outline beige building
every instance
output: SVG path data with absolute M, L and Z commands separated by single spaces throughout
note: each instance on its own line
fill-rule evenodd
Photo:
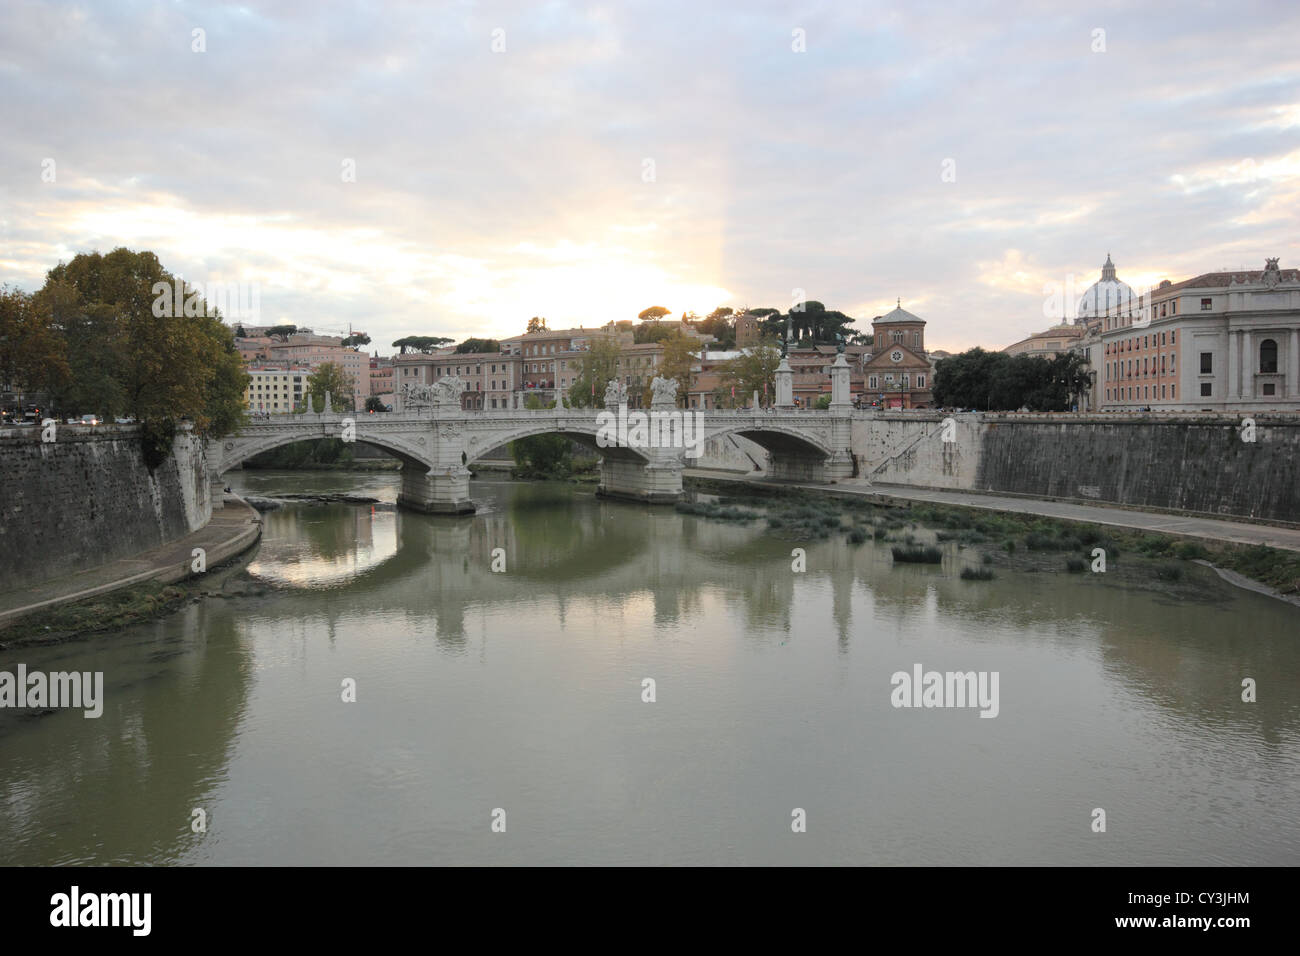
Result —
M 307 379 L 313 373 L 310 367 L 297 365 L 284 367 L 278 366 L 265 367 L 255 365 L 245 369 L 251 378 L 245 392 L 245 402 L 250 411 L 258 413 L 283 414 L 294 411 L 307 394 Z
M 1152 409 L 1231 411 L 1300 410 L 1300 270 L 1279 268 L 1278 259 L 1267 259 L 1263 270 L 1210 273 L 1176 283 L 1165 281 L 1130 307 L 1103 311 L 1101 333 L 1087 348 L 1094 379 L 1090 397 L 1092 407 L 1103 410 Z

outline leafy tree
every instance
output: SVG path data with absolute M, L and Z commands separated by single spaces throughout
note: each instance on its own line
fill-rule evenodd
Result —
M 936 405 L 984 410 L 1014 410 L 1024 407 L 1034 411 L 1065 411 L 1070 409 L 1087 382 L 1087 363 L 1080 354 L 1069 352 L 1063 353 L 1050 360 L 1040 356 L 1012 355 L 975 348 L 937 362 L 932 394 Z
M 457 354 L 476 353 L 500 353 L 500 344 L 498 340 L 481 338 L 468 338 L 454 349 Z
M 693 379 L 692 369 L 699 359 L 700 344 L 699 340 L 678 330 L 674 330 L 672 334 L 663 341 L 664 351 L 659 367 L 659 376 L 676 379 L 678 383 L 678 402 L 684 404 Z
M 271 338 L 286 342 L 288 337 L 300 331 L 296 325 L 288 324 L 283 324 L 274 326 L 268 329 L 265 334 Z
M 235 327 L 233 334 L 235 339 L 243 339 L 247 337 L 241 323 Z
M 754 391 L 759 392 L 760 402 L 772 402 L 775 397 L 775 372 L 781 361 L 780 351 L 772 340 L 765 340 L 758 345 L 743 351 L 741 355 L 723 364 L 720 369 L 720 377 L 729 395 L 731 386 L 735 386 L 738 403 L 748 402 Z
M 108 416 L 128 413 L 144 424 L 190 418 L 199 434 L 220 436 L 237 426 L 242 417 L 242 396 L 248 380 L 230 330 L 192 288 L 180 282 L 182 298 L 168 309 L 155 289 L 174 289 L 178 281 L 162 267 L 154 253 L 120 248 L 106 255 L 83 253 L 49 271 L 45 285 L 36 296 L 65 340 L 72 374 L 60 404 Z M 163 437 L 172 433 L 172 429 L 162 426 L 148 431 Z
M 67 385 L 71 375 L 66 353 L 67 343 L 55 327 L 48 302 L 35 300 L 32 295 L 0 285 L 0 382 L 22 390 L 51 393 Z
M 574 407 L 591 407 L 603 403 L 605 390 L 608 382 L 618 377 L 621 352 L 617 339 L 611 335 L 592 336 L 588 352 L 583 353 L 580 373 L 569 390 L 570 405 Z
M 392 342 L 392 347 L 396 347 L 400 350 L 399 354 L 406 354 L 407 350 L 429 354 L 441 347 L 455 341 L 451 338 L 436 336 L 408 336 Z
M 320 364 L 307 380 L 305 392 L 310 401 L 312 411 L 323 411 L 325 393 L 330 392 L 331 406 L 334 410 L 352 410 L 354 406 L 352 377 L 338 363 L 326 362 Z
M 366 398 L 364 407 L 366 412 L 381 412 L 386 411 L 386 407 L 379 397 L 373 395 Z
M 371 340 L 370 336 L 364 333 L 355 333 L 342 339 L 341 345 L 345 347 L 357 347 L 370 344 Z
M 669 314 L 669 310 L 660 306 L 653 306 L 643 310 L 638 314 L 638 318 L 643 321 L 656 321 Z
M 563 478 L 572 471 L 572 457 L 570 439 L 560 434 L 544 434 L 514 441 L 511 445 L 511 450 L 516 466 L 516 475 L 526 478 Z M 534 394 L 525 397 L 525 409 L 555 408 L 554 400 L 544 403 Z
M 712 312 L 697 324 L 698 330 L 704 334 L 713 336 L 723 348 L 735 348 L 735 327 L 733 309 L 726 307 L 719 307 Z
M 645 322 L 635 328 L 633 334 L 634 344 L 644 344 L 662 341 L 678 331 L 657 320 Z
M 823 394 L 817 398 L 814 407 L 819 410 L 828 410 L 831 404 L 832 396 L 827 394 Z
M 546 318 L 535 316 L 529 319 L 525 333 L 533 333 L 547 331 Z

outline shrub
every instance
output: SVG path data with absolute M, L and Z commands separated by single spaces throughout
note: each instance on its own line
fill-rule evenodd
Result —
M 893 558 L 896 562 L 909 563 L 920 563 L 939 564 L 942 559 L 942 550 L 933 546 L 922 547 L 916 546 L 896 546 L 891 549 Z
M 1172 582 L 1180 580 L 1182 573 L 1182 568 L 1176 564 L 1164 564 L 1156 567 L 1155 574 L 1159 579 Z
M 1066 566 L 1068 572 L 1073 573 L 1077 573 L 1085 571 L 1088 567 L 1087 562 L 1080 558 L 1074 557 L 1067 559 Z
M 994 572 L 990 569 L 981 567 L 981 568 L 966 567 L 962 569 L 960 576 L 962 580 L 990 580 L 994 578 Z
M 848 540 L 854 544 L 863 544 L 867 539 L 867 535 L 864 529 L 859 528 L 855 528 L 848 534 Z

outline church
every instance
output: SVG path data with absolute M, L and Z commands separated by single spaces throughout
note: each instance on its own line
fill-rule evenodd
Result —
M 925 320 L 901 308 L 901 298 L 895 309 L 883 316 L 876 317 L 872 322 L 873 336 L 871 352 L 863 358 L 864 389 L 860 405 L 895 409 L 930 408 L 933 403 L 932 393 L 933 367 L 925 349 L 924 334 Z

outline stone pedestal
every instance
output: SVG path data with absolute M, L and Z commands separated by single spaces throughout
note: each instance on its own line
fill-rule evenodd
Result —
M 600 464 L 601 478 L 597 490 L 599 496 L 656 504 L 671 504 L 679 500 L 682 492 L 682 463 L 678 461 L 661 461 L 648 463 L 633 459 L 618 459 L 604 458 Z
M 775 406 L 779 408 L 789 409 L 794 407 L 793 394 L 793 372 L 789 365 L 787 357 L 783 356 L 779 366 L 775 373 L 775 389 L 776 393 Z
M 852 407 L 850 384 L 850 378 L 851 370 L 843 353 L 839 353 L 830 371 L 831 385 L 831 410 L 843 414 L 849 412 Z
M 431 514 L 467 514 L 475 512 L 475 506 L 469 495 L 469 483 L 471 472 L 461 465 L 451 466 L 440 472 L 431 472 L 418 465 L 405 465 L 401 471 L 402 483 L 397 503 L 400 507 Z

